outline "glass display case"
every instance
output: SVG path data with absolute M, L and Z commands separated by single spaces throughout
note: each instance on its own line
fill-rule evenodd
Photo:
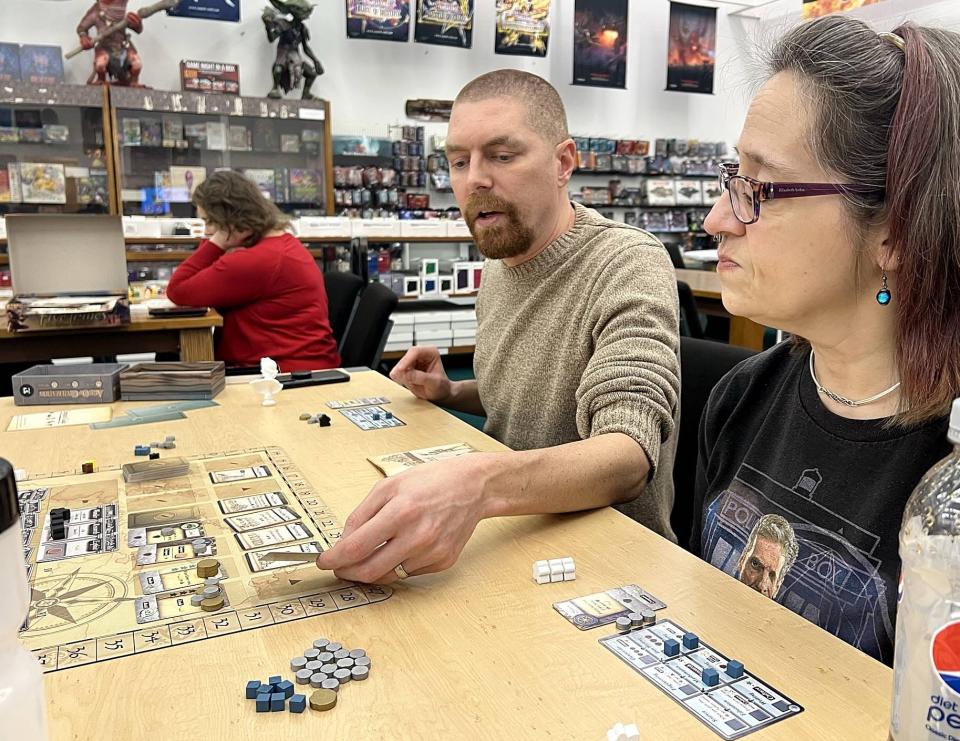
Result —
M 112 141 L 106 88 L 68 85 L 37 86 L 32 84 L 8 82 L 0 86 L 0 214 L 15 213 L 116 213 L 116 193 L 111 173 L 113 166 L 113 148 L 104 144 Z
M 191 200 L 192 191 L 209 175 L 219 169 L 239 170 L 257 183 L 263 193 L 293 217 L 332 214 L 332 164 L 328 104 L 324 101 L 277 100 L 184 92 L 170 92 L 129 88 L 111 88 L 111 100 L 121 213 L 125 215 L 161 216 L 187 218 L 195 215 Z

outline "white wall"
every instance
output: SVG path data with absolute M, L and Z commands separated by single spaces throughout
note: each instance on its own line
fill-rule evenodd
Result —
M 346 39 L 344 0 L 315 0 L 318 6 L 309 22 L 313 47 L 328 72 L 314 86 L 315 93 L 331 100 L 333 133 L 384 135 L 388 124 L 405 122 L 404 103 L 409 98 L 453 98 L 461 86 L 478 74 L 501 67 L 517 67 L 546 77 L 558 88 L 566 104 L 572 132 L 582 135 L 621 137 L 682 137 L 735 142 L 746 106 L 738 44 L 755 22 L 726 16 L 735 6 L 722 7 L 718 12 L 718 67 L 715 96 L 665 92 L 668 0 L 638 0 L 630 1 L 628 90 L 571 87 L 573 0 L 554 0 L 548 57 L 541 59 L 494 55 L 494 0 L 477 0 L 473 49 L 465 50 L 421 44 Z M 242 94 L 262 97 L 271 87 L 269 69 L 274 53 L 264 34 L 260 16 L 266 0 L 242 0 L 242 21 L 238 24 L 157 16 L 146 21 L 144 34 L 135 42 L 144 60 L 143 82 L 155 88 L 179 89 L 179 60 L 187 58 L 240 63 Z M 66 51 L 77 44 L 74 29 L 92 0 L 0 0 L 0 41 L 58 44 Z M 92 55 L 88 52 L 66 63 L 67 82 L 83 83 L 89 74 Z M 131 9 L 150 3 L 131 0 Z

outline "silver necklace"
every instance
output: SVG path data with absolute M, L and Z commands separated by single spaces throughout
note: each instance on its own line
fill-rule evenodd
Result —
M 811 377 L 819 393 L 823 394 L 839 404 L 850 407 L 858 407 L 872 403 L 892 393 L 901 385 L 899 381 L 889 388 L 877 394 L 861 400 L 852 400 L 831 391 L 823 386 L 816 377 L 814 370 L 814 353 L 811 347 L 809 362 L 809 368 Z

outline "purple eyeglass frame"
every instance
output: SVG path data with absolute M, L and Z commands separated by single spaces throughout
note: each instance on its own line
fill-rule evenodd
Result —
M 860 195 L 881 194 L 885 191 L 876 187 L 857 184 L 805 183 L 788 183 L 766 182 L 738 174 L 739 167 L 738 163 L 721 163 L 719 178 L 721 188 L 728 192 L 734 216 L 745 225 L 756 223 L 759 219 L 761 203 L 766 200 L 851 193 Z M 752 220 L 746 222 L 738 216 L 733 194 L 728 185 L 731 179 L 739 179 L 750 185 L 753 191 L 754 214 Z

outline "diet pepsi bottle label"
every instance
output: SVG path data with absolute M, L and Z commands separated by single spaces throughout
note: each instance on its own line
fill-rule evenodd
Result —
M 917 527 L 901 534 L 902 576 L 899 587 L 893 701 L 891 716 L 890 738 L 896 741 L 960 741 L 960 571 L 956 564 L 956 544 L 947 536 L 922 535 Z

